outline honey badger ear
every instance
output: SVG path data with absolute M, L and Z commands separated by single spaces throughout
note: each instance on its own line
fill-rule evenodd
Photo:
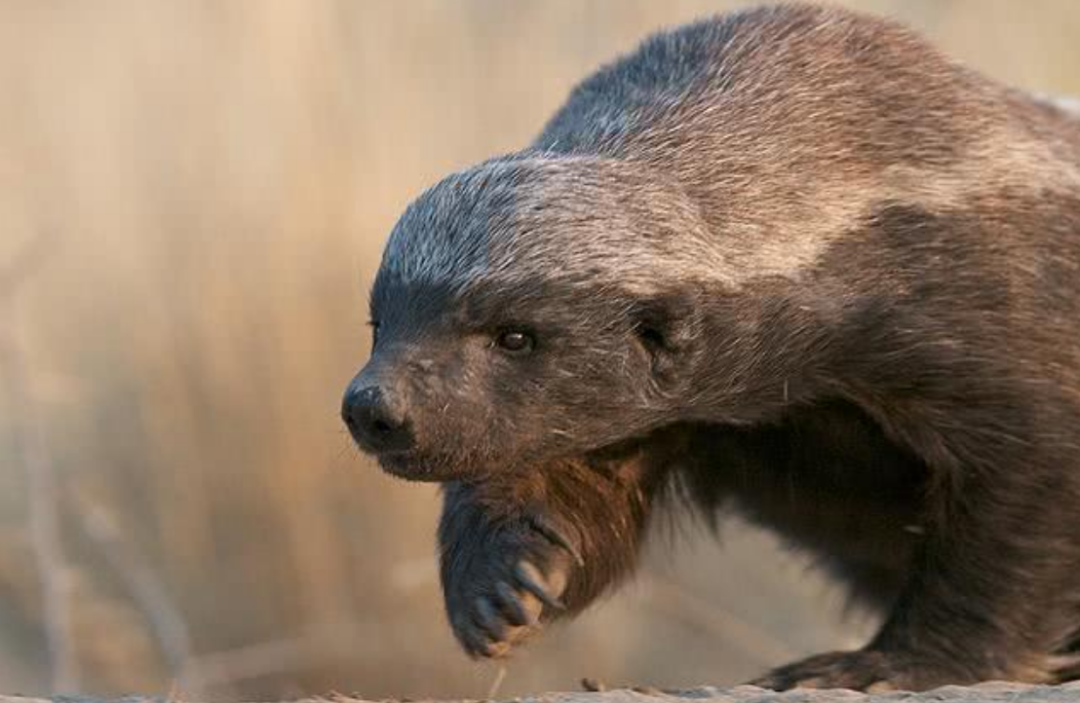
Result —
M 632 310 L 633 331 L 637 341 L 650 359 L 652 372 L 661 382 L 673 380 L 680 368 L 685 364 L 693 349 L 698 325 L 696 306 L 685 296 L 678 294 L 667 294 L 636 302 Z

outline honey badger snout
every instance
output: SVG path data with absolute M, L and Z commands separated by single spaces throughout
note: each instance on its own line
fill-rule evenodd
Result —
M 414 437 L 410 423 L 402 406 L 392 391 L 379 384 L 365 373 L 361 373 L 347 387 L 342 403 L 342 418 L 354 439 L 362 449 L 375 453 L 391 453 L 408 451 L 414 444 Z

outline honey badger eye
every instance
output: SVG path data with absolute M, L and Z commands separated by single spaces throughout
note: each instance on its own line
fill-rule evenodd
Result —
M 505 351 L 516 354 L 522 354 L 527 353 L 532 350 L 534 343 L 533 337 L 527 333 L 519 330 L 506 330 L 499 333 L 496 339 L 496 343 L 499 348 Z

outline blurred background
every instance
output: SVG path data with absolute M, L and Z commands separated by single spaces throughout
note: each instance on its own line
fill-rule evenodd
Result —
M 732 522 L 718 541 L 692 531 L 653 544 L 639 580 L 568 627 L 557 628 L 506 666 L 470 663 L 456 648 L 442 614 L 434 556 L 435 490 L 388 479 L 352 448 L 337 418 L 341 390 L 367 355 L 366 294 L 385 236 L 408 201 L 443 174 L 528 142 L 575 82 L 655 29 L 745 3 L 699 0 L 415 0 L 232 0 L 6 0 L 0 11 L 0 692 L 160 692 L 219 701 L 339 692 L 373 697 L 479 697 L 501 678 L 498 696 L 576 687 L 583 675 L 616 684 L 731 684 L 791 657 L 858 644 L 875 625 L 767 536 Z M 1080 4 L 1070 0 L 880 0 L 846 4 L 894 15 L 920 28 L 955 55 L 1001 79 L 1040 91 L 1080 94 Z

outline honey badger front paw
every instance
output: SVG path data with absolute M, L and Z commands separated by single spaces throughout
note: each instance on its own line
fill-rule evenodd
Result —
M 576 543 L 567 532 L 542 516 L 528 515 L 519 519 L 491 526 L 487 534 L 462 535 L 444 552 L 443 587 L 448 617 L 456 637 L 469 656 L 495 658 L 507 655 L 513 646 L 519 644 L 539 630 L 542 617 L 548 617 L 565 608 L 561 600 L 573 568 L 582 562 Z
M 817 655 L 773 670 L 764 676 L 749 683 L 764 688 L 780 691 L 796 688 L 828 689 L 833 688 L 849 689 L 874 693 L 901 690 L 922 690 L 949 683 L 970 683 L 964 675 L 951 676 L 935 667 L 922 666 L 903 653 L 866 649 L 847 652 L 833 652 Z

